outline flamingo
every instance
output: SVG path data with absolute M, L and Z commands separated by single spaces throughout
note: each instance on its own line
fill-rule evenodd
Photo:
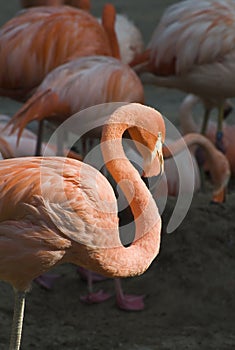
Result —
M 120 50 L 120 59 L 125 63 L 130 63 L 138 55 L 144 50 L 144 44 L 142 34 L 138 28 L 126 15 L 120 14 L 116 14 L 115 23 L 115 30 L 117 37 L 118 43 Z M 64 4 L 77 7 L 84 10 L 91 12 L 91 5 L 89 0 L 69 0 L 65 1 L 59 0 L 41 0 L 35 1 L 21 0 L 21 7 L 42 6 L 56 6 Z M 98 18 L 98 22 L 102 23 L 102 19 Z
M 23 319 L 25 296 L 33 279 L 53 267 L 63 263 L 73 263 L 110 277 L 126 277 L 143 274 L 159 252 L 161 226 L 161 219 L 155 202 L 139 174 L 126 157 L 122 147 L 122 135 L 127 129 L 144 157 L 144 171 L 146 176 L 158 175 L 163 166 L 162 152 L 161 148 L 165 138 L 165 128 L 162 116 L 153 108 L 133 103 L 116 109 L 111 115 L 102 132 L 101 148 L 106 165 L 116 182 L 119 183 L 131 207 L 136 224 L 136 238 L 129 247 L 123 247 L 119 237 L 116 199 L 112 188 L 107 180 L 99 171 L 80 161 L 62 157 L 28 157 L 3 160 L 0 169 L 0 207 L 0 279 L 10 283 L 16 292 L 14 313 L 10 345 L 10 349 L 18 350 L 20 347 Z
M 90 106 L 102 103 L 119 101 L 122 102 L 144 102 L 144 94 L 143 87 L 138 77 L 130 67 L 119 60 L 111 57 L 99 56 L 90 56 L 73 60 L 61 66 L 50 72 L 39 87 L 36 92 L 16 114 L 11 120 L 8 127 L 13 123 L 13 134 L 19 129 L 19 141 L 22 132 L 28 122 L 35 120 L 42 120 L 45 118 L 54 122 L 58 123 L 63 121 L 73 114 Z M 115 280 L 115 287 L 118 306 L 123 309 L 136 310 L 143 309 L 143 296 L 130 296 L 122 297 L 123 294 L 119 280 Z M 93 302 L 100 302 L 105 300 L 110 296 L 106 293 L 97 293 L 91 292 L 91 287 L 89 287 L 89 294 L 86 301 Z M 83 145 L 83 156 L 87 151 L 86 146 Z M 50 289 L 50 284 L 43 282 L 43 285 Z M 88 278 L 97 278 L 94 276 L 90 276 L 88 271 Z M 40 151 L 37 147 L 37 155 Z M 89 83 L 93 80 L 93 84 Z M 81 272 L 81 268 L 77 271 Z M 127 297 L 129 298 L 127 303 Z
M 21 102 L 26 100 L 34 91 L 48 73 L 56 67 L 75 58 L 90 55 L 99 55 L 112 56 L 114 51 L 119 56 L 115 39 L 114 23 L 115 21 L 115 9 L 111 4 L 107 4 L 103 10 L 103 25 L 100 25 L 96 19 L 90 14 L 85 11 L 73 8 L 68 6 L 40 7 L 30 8 L 20 12 L 13 18 L 0 28 L 0 66 L 5 68 L 0 71 L 0 95 L 12 98 Z
M 90 1 L 88 0 L 21 0 L 20 3 L 22 8 L 25 8 L 37 6 L 52 6 L 67 5 L 79 8 L 85 10 L 89 12 L 90 10 Z
M 120 51 L 120 58 L 123 62 L 128 64 L 130 63 L 143 52 L 144 48 L 144 43 L 143 39 L 142 34 L 139 29 L 126 15 L 117 13 L 115 23 L 115 30 Z M 98 18 L 98 22 L 102 23 L 101 19 Z
M 215 147 L 207 138 L 197 133 L 191 133 L 178 140 L 174 141 L 167 139 L 163 148 L 165 176 L 160 178 L 156 189 L 152 194 L 157 203 L 158 207 L 162 207 L 162 200 L 167 194 L 170 196 L 178 196 L 180 191 L 185 194 L 196 192 L 200 189 L 200 179 L 198 166 L 195 158 L 192 153 L 190 158 L 186 153 L 185 148 L 195 145 L 201 146 L 205 151 L 208 168 L 210 172 L 213 186 L 213 190 L 212 203 L 220 203 L 224 201 L 225 189 L 230 177 L 230 169 L 229 164 L 225 156 L 219 151 Z M 103 280 L 103 276 L 95 274 L 91 274 L 88 270 L 78 266 L 78 272 L 82 279 L 86 280 L 88 284 L 88 294 L 79 298 L 84 302 L 88 304 L 101 302 L 109 298 L 109 294 L 102 291 L 96 293 L 92 292 L 93 282 Z M 125 295 L 124 298 L 120 279 L 114 278 L 116 294 L 116 299 L 118 307 L 125 310 L 140 310 L 144 309 L 144 296 Z M 125 152 L 128 158 L 133 162 L 138 165 L 138 170 L 140 174 L 142 170 L 142 160 L 140 155 L 134 147 L 125 147 Z M 124 208 L 128 207 L 125 200 L 119 207 Z M 192 174 L 192 165 L 193 163 L 194 174 Z M 194 176 L 194 181 L 191 180 Z
M 75 59 L 67 63 L 56 68 L 48 74 L 34 94 L 11 119 L 8 126 L 13 125 L 12 132 L 16 132 L 18 128 L 18 137 L 20 138 L 22 132 L 27 124 L 34 120 L 41 121 L 46 119 L 58 124 L 62 122 L 73 114 L 88 107 L 99 104 L 109 102 L 135 102 L 144 103 L 144 93 L 142 84 L 139 78 L 131 68 L 116 58 L 103 56 L 89 56 L 83 58 Z M 37 154 L 40 152 L 38 148 Z
M 204 149 L 206 156 L 206 160 L 208 168 L 210 172 L 210 176 L 214 187 L 213 194 L 213 203 L 220 203 L 224 201 L 225 190 L 229 180 L 231 174 L 229 162 L 223 153 L 216 149 L 212 142 L 202 135 L 197 133 L 191 133 L 186 135 L 182 138 L 173 142 L 168 144 L 167 147 L 163 147 L 163 153 L 164 159 L 168 159 L 184 150 L 186 145 L 190 148 L 191 146 L 196 145 L 200 146 Z M 173 191 L 172 192 L 173 195 L 178 194 L 179 190 L 179 179 L 175 179 L 175 181 L 171 184 L 172 178 L 172 171 L 171 175 L 168 180 Z M 185 169 L 186 175 L 187 173 L 187 169 Z M 183 190 L 185 185 L 183 182 Z M 198 177 L 198 170 L 196 173 Z M 170 169 L 172 168 L 168 165 Z
M 222 136 L 222 125 L 224 113 L 224 107 L 225 99 L 235 96 L 234 90 L 235 68 L 234 70 L 235 44 L 235 2 L 230 0 L 188 0 L 186 1 L 181 1 L 167 8 L 155 30 L 144 54 L 131 64 L 140 72 L 149 72 L 150 74 L 145 80 L 164 87 L 180 89 L 188 93 L 192 93 L 200 97 L 209 110 L 211 106 L 215 106 L 219 109 L 217 126 L 216 141 L 217 147 L 224 151 Z M 207 112 L 204 117 L 207 119 Z
M 200 98 L 191 94 L 186 96 L 181 105 L 179 114 L 180 116 L 180 123 L 183 134 L 186 134 L 192 132 L 199 132 L 199 126 L 195 122 L 193 118 L 192 111 L 193 107 L 200 102 Z M 234 146 L 235 124 L 229 124 L 224 121 L 223 124 L 223 129 L 225 150 L 225 154 L 229 161 L 232 176 L 235 176 L 235 150 Z M 205 130 L 205 134 L 211 141 L 211 142 L 215 143 L 216 127 L 215 123 L 212 121 L 210 121 L 207 126 L 207 130 Z M 227 100 L 226 102 L 228 111 L 231 107 L 231 104 Z

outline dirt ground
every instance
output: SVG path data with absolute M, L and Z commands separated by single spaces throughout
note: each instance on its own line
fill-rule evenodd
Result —
M 102 304 L 86 305 L 80 302 L 79 296 L 86 293 L 86 285 L 79 277 L 74 266 L 65 264 L 55 270 L 62 275 L 56 283 L 52 291 L 46 291 L 34 283 L 27 297 L 22 344 L 22 349 L 61 350 L 82 350 L 231 350 L 235 348 L 235 300 L 234 296 L 235 286 L 235 185 L 233 180 L 229 185 L 226 203 L 220 205 L 210 204 L 211 194 L 209 190 L 195 194 L 188 212 L 180 226 L 171 234 L 166 233 L 166 228 L 176 202 L 175 198 L 169 197 L 162 218 L 163 223 L 161 247 L 159 255 L 145 274 L 139 277 L 123 280 L 123 289 L 128 293 L 145 294 L 145 310 L 138 312 L 128 312 L 118 309 L 115 303 L 114 284 L 112 280 L 107 280 L 95 285 L 95 289 L 103 289 L 113 293 L 113 297 Z M 164 8 L 173 1 L 148 0 L 144 2 L 139 0 L 116 0 L 117 10 L 127 14 L 142 30 L 146 43 Z M 147 86 L 145 90 L 146 94 L 146 103 L 155 107 L 177 125 L 177 113 L 184 94 L 176 91 Z M 8 345 L 13 308 L 13 292 L 11 287 L 0 281 L 0 349 L 7 349 Z M 0 3 L 0 25 L 11 18 L 19 8 L 15 2 Z M 0 99 L 1 112 L 11 114 L 18 108 L 18 104 L 6 99 Z M 93 10 L 98 16 L 105 1 L 95 0 Z M 229 118 L 234 121 L 234 113 Z

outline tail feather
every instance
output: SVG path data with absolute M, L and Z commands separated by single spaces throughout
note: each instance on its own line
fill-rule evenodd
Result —
M 48 89 L 44 91 L 39 91 L 34 94 L 20 109 L 11 119 L 6 125 L 5 129 L 11 127 L 10 134 L 12 134 L 18 130 L 17 141 L 18 146 L 21 135 L 24 129 L 29 122 L 35 121 L 39 121 L 48 117 L 55 116 L 59 108 L 58 99 L 58 95 L 51 90 L 52 89 Z

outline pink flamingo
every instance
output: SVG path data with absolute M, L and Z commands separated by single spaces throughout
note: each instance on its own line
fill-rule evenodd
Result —
M 8 127 L 13 124 L 12 133 L 18 129 L 18 135 L 19 139 L 26 125 L 33 120 L 42 121 L 46 119 L 57 125 L 64 121 L 73 114 L 86 108 L 98 104 L 110 102 L 135 102 L 144 103 L 144 94 L 143 87 L 138 77 L 130 67 L 119 60 L 112 57 L 98 56 L 89 56 L 84 58 L 75 59 L 65 64 L 58 67 L 49 73 L 38 88 L 35 93 L 12 118 Z M 40 152 L 38 146 L 37 154 Z
M 112 188 L 106 178 L 91 166 L 79 161 L 61 157 L 32 157 L 2 160 L 0 171 L 0 218 L 0 278 L 13 286 L 16 292 L 10 348 L 16 350 L 20 348 L 25 296 L 30 287 L 31 281 L 54 266 L 67 262 L 79 265 L 110 277 L 125 277 L 143 274 L 158 254 L 160 243 L 161 219 L 156 205 L 150 193 L 137 172 L 125 156 L 121 141 L 123 133 L 128 129 L 135 142 L 144 145 L 140 149 L 145 157 L 147 149 L 149 153 L 144 168 L 146 175 L 157 175 L 161 170 L 163 163 L 161 144 L 165 137 L 165 129 L 162 115 L 152 108 L 138 104 L 129 104 L 114 111 L 103 130 L 101 146 L 106 166 L 118 184 L 119 183 L 131 207 L 136 223 L 136 238 L 129 247 L 123 247 L 119 237 L 116 199 Z
M 21 134 L 29 122 L 35 120 L 42 120 L 46 119 L 57 124 L 63 121 L 73 114 L 90 106 L 102 103 L 115 101 L 138 102 L 143 103 L 144 99 L 143 87 L 138 77 L 135 73 L 129 66 L 114 58 L 102 56 L 90 56 L 92 57 L 81 58 L 71 61 L 57 68 L 48 74 L 33 96 L 22 107 L 10 121 L 8 128 L 13 124 L 12 132 L 16 133 L 18 128 L 19 141 L 21 138 Z M 127 294 L 124 298 L 121 288 L 119 280 L 115 280 L 115 286 L 118 306 L 123 309 L 137 310 L 143 308 L 143 297 L 131 296 Z M 110 295 L 100 292 L 96 293 L 92 292 L 91 282 L 88 282 L 89 292 L 87 299 L 90 302 L 99 302 L 107 299 Z M 92 277 L 88 271 L 88 280 L 97 278 L 94 274 Z M 44 286 L 50 287 L 51 284 L 45 283 L 42 281 Z M 86 147 L 83 147 L 83 155 L 87 151 Z M 39 154 L 39 150 L 37 146 L 37 154 Z M 90 85 L 90 81 L 95 82 Z
M 200 98 L 194 95 L 187 95 L 183 101 L 180 107 L 180 113 L 179 111 L 180 119 L 180 123 L 183 134 L 194 132 L 199 132 L 199 128 L 198 124 L 194 121 L 192 113 L 193 107 L 201 101 Z M 233 124 L 229 124 L 224 121 L 222 128 L 224 136 L 225 154 L 229 161 L 232 176 L 235 176 L 235 149 L 234 145 L 235 125 Z M 216 143 L 216 125 L 213 121 L 209 121 L 207 127 L 205 131 L 205 136 L 211 140 L 211 142 Z M 231 104 L 226 100 L 227 105 L 227 109 L 231 109 Z
M 132 63 L 136 70 L 140 72 L 148 72 L 153 75 L 146 77 L 146 81 L 150 81 L 156 85 L 183 90 L 188 93 L 192 93 L 200 97 L 207 106 L 215 106 L 219 109 L 216 138 L 216 144 L 222 150 L 224 150 L 222 139 L 222 125 L 224 113 L 224 105 L 226 98 L 234 97 L 234 78 L 235 72 L 234 63 L 235 47 L 234 49 L 235 30 L 235 4 L 233 1 L 221 0 L 203 0 L 199 1 L 191 0 L 186 1 L 181 1 L 167 8 L 155 30 L 144 54 Z

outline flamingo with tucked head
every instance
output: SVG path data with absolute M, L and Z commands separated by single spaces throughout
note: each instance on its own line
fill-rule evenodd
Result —
M 230 0 L 188 0 L 181 1 L 168 7 L 165 11 L 152 36 L 145 52 L 131 63 L 139 73 L 147 72 L 151 74 L 144 80 L 160 86 L 178 89 L 199 96 L 207 107 L 204 120 L 208 120 L 208 111 L 213 105 L 219 109 L 216 136 L 216 143 L 218 148 L 224 151 L 222 124 L 224 116 L 224 106 L 226 98 L 235 97 L 234 85 L 235 73 L 235 48 L 234 44 L 235 36 L 235 2 Z

